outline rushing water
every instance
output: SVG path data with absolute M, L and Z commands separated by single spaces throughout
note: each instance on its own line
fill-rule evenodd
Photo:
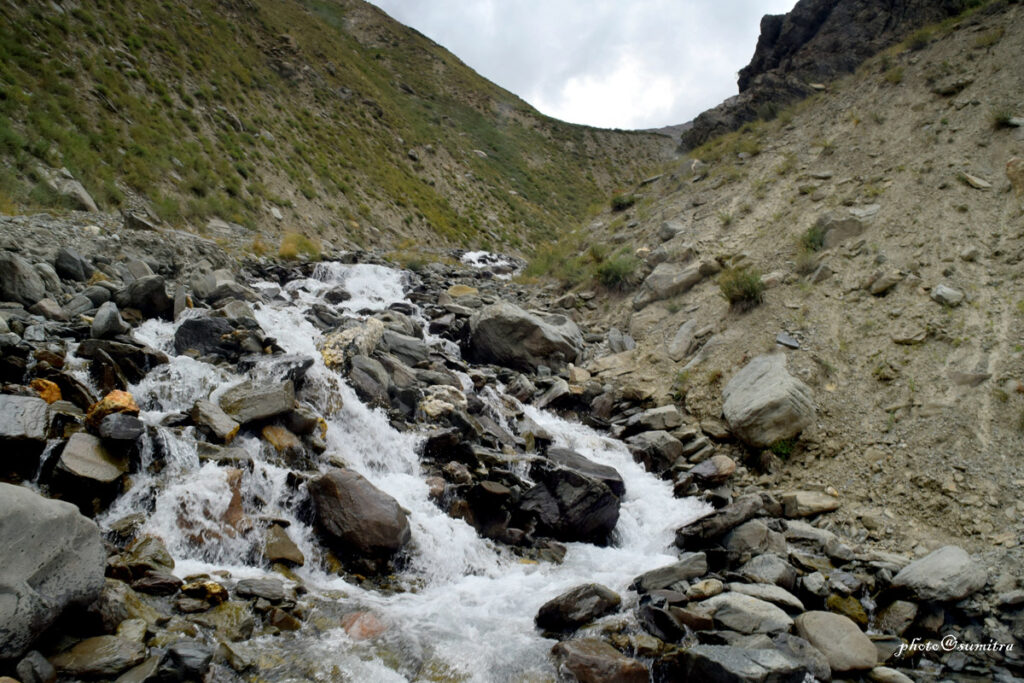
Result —
M 702 503 L 674 498 L 669 484 L 643 471 L 621 443 L 528 405 L 521 410 L 552 435 L 556 445 L 572 448 L 596 462 L 617 468 L 627 488 L 611 547 L 571 543 L 562 564 L 526 562 L 494 542 L 482 538 L 464 521 L 449 517 L 430 500 L 415 451 L 421 436 L 394 430 L 383 412 L 365 407 L 341 376 L 325 367 L 315 345 L 321 333 L 303 317 L 303 309 L 340 284 L 353 296 L 334 308 L 347 314 L 383 309 L 404 299 L 403 273 L 379 266 L 324 264 L 307 280 L 291 282 L 273 303 L 256 306 L 257 321 L 286 351 L 316 358 L 299 395 L 326 419 L 328 449 L 318 462 L 323 471 L 341 462 L 362 474 L 411 512 L 412 555 L 397 582 L 405 589 L 388 593 L 363 589 L 321 569 L 315 532 L 295 514 L 300 492 L 288 484 L 289 471 L 265 457 L 264 444 L 254 437 L 240 437 L 232 445 L 252 458 L 252 468 L 241 467 L 242 504 L 248 516 L 287 521 L 287 532 L 308 560 L 295 574 L 312 593 L 315 610 L 323 613 L 369 610 L 387 627 L 383 635 L 357 643 L 333 620 L 309 617 L 303 631 L 277 636 L 264 636 L 236 645 L 259 659 L 262 680 L 470 680 L 474 681 L 549 680 L 555 675 L 548 654 L 553 642 L 540 637 L 532 621 L 541 604 L 580 583 L 599 582 L 621 593 L 629 608 L 628 585 L 637 574 L 674 561 L 673 530 L 707 512 Z M 261 530 L 225 525 L 234 492 L 229 469 L 199 459 L 199 444 L 188 429 L 182 435 L 160 427 L 157 439 L 147 445 L 146 459 L 159 449 L 164 468 L 157 474 L 134 474 L 132 486 L 100 521 L 106 525 L 138 510 L 148 513 L 142 531 L 160 537 L 175 557 L 177 575 L 225 570 L 235 578 L 263 575 Z M 150 320 L 138 329 L 135 337 L 172 355 L 171 363 L 154 371 L 131 390 L 143 408 L 142 419 L 155 426 L 168 414 L 189 409 L 197 398 L 217 397 L 245 376 L 173 353 L 174 324 Z M 250 371 L 250 376 L 267 381 L 273 380 L 272 358 Z M 516 401 L 489 388 L 482 397 L 491 403 Z

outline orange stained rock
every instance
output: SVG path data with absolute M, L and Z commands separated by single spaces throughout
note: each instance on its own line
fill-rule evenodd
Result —
M 39 396 L 49 404 L 51 404 L 62 399 L 62 395 L 59 386 L 49 380 L 38 378 L 31 381 L 30 385 L 39 395 Z

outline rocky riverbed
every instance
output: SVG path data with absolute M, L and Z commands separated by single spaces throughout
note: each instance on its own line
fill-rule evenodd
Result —
M 551 293 L 508 280 L 516 262 L 459 253 L 410 273 L 372 253 L 330 252 L 317 264 L 238 259 L 210 239 L 158 230 L 142 218 L 94 214 L 3 218 L 0 258 L 0 478 L 0 547 L 9 559 L 0 570 L 0 672 L 20 681 L 557 680 L 602 681 L 1013 680 L 1024 672 L 1018 638 L 1024 637 L 1024 594 L 1011 569 L 953 546 L 922 553 L 884 551 L 829 519 L 844 502 L 834 490 L 774 490 L 761 486 L 751 453 L 798 435 L 817 418 L 814 391 L 787 371 L 786 345 L 751 359 L 723 385 L 723 417 L 698 421 L 675 403 L 656 405 L 614 379 L 614 357 L 634 343 L 618 330 L 598 335 L 580 327 Z

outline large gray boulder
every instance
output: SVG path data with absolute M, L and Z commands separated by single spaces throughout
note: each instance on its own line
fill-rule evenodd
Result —
M 621 600 L 619 594 L 600 584 L 592 583 L 578 586 L 560 595 L 541 606 L 535 618 L 535 625 L 544 631 L 557 632 L 571 632 L 600 617 L 618 610 Z
M 634 298 L 633 303 L 634 310 L 640 310 L 651 303 L 673 297 L 686 292 L 701 281 L 705 276 L 706 269 L 699 263 L 692 263 L 685 265 L 667 262 L 659 264 L 643 282 L 638 293 Z
M 2 251 L 0 255 L 0 301 L 12 301 L 20 303 L 27 307 L 31 306 L 47 296 L 47 291 L 43 280 L 31 264 L 19 256 L 10 252 Z
M 0 660 L 13 659 L 23 654 L 35 638 L 51 625 L 67 607 L 87 605 L 99 597 L 103 589 L 106 555 L 97 525 L 79 513 L 76 507 L 68 503 L 44 498 L 26 488 L 0 483 L 0 544 L 4 558 L 0 565 Z
M 918 600 L 942 602 L 956 601 L 966 597 L 983 588 L 987 581 L 987 574 L 984 568 L 977 564 L 963 549 L 956 546 L 945 546 L 906 566 L 894 577 L 892 585 L 897 588 L 904 588 L 910 591 Z
M 225 413 L 240 424 L 244 424 L 258 420 L 267 419 L 291 411 L 294 407 L 294 385 L 290 379 L 280 384 L 270 385 L 260 385 L 248 380 L 227 390 L 221 397 L 219 403 Z
M 826 657 L 833 672 L 845 672 L 872 669 L 877 662 L 878 652 L 872 642 L 853 621 L 843 615 L 822 611 L 809 611 L 795 618 L 795 624 L 798 635 L 806 640 Z
M 723 414 L 734 434 L 744 442 L 755 447 L 767 447 L 777 442 L 795 437 L 814 422 L 816 411 L 810 388 L 806 384 L 790 375 L 787 370 L 785 356 L 781 354 L 770 354 L 755 357 L 731 379 L 723 390 Z
M 534 370 L 540 365 L 555 361 L 570 362 L 576 360 L 583 346 L 582 334 L 574 322 L 563 315 L 545 315 L 526 311 L 508 302 L 499 302 L 476 311 L 470 318 L 470 353 L 476 360 L 524 370 Z
M 406 546 L 411 537 L 410 526 L 406 514 L 395 499 L 377 488 L 360 474 L 351 470 L 335 469 L 310 481 L 308 487 L 315 508 L 317 530 L 329 548 L 344 558 L 373 567 L 382 567 Z

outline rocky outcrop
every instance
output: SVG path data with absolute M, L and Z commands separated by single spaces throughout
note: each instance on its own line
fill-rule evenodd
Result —
M 16 658 L 25 652 L 35 638 L 48 628 L 67 609 L 74 606 L 84 606 L 98 598 L 103 588 L 106 555 L 97 525 L 80 514 L 74 506 L 64 502 L 46 499 L 26 488 L 0 483 L 0 545 L 5 557 L 0 566 L 0 591 L 5 597 L 0 603 L 0 660 Z
M 469 352 L 477 362 L 487 362 L 523 370 L 532 370 L 543 364 L 562 364 L 576 360 L 583 346 L 583 340 L 579 329 L 573 321 L 561 315 L 543 315 L 526 311 L 511 303 L 500 302 L 479 310 L 469 320 L 470 329 Z
M 840 2 L 833 0 L 800 0 L 787 15 L 767 15 L 762 18 L 758 43 L 750 63 L 739 72 L 739 94 L 698 116 L 681 135 L 681 151 L 689 150 L 718 135 L 738 129 L 742 124 L 760 118 L 772 118 L 780 108 L 813 92 L 812 84 L 826 83 L 843 74 L 851 72 L 866 58 L 899 41 L 916 28 L 950 16 L 964 9 L 964 3 L 957 0 L 851 0 Z
M 730 380 L 723 391 L 723 413 L 734 434 L 749 445 L 757 447 L 766 447 L 783 440 L 791 439 L 813 423 L 816 412 L 809 386 L 787 373 L 785 355 L 771 354 L 757 357 L 752 360 Z
M 351 470 L 335 469 L 309 482 L 308 487 L 316 512 L 316 526 L 325 543 L 342 558 L 377 567 L 383 566 L 405 547 L 412 536 L 407 516 L 395 499 L 378 489 L 361 475 Z

